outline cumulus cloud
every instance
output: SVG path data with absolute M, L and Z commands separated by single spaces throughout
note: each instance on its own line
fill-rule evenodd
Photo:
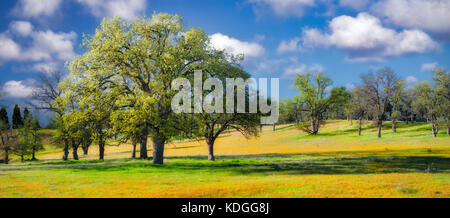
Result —
M 76 33 L 72 31 L 68 33 L 60 32 L 56 33 L 52 31 L 49 30 L 45 31 L 40 31 L 32 33 L 32 45 L 30 49 L 26 52 L 25 57 L 30 60 L 36 61 L 45 60 L 50 60 L 55 59 L 63 61 L 70 60 L 75 56 L 75 52 L 73 50 L 77 35 Z
M 280 17 L 284 17 L 293 16 L 298 18 L 303 17 L 304 13 L 307 8 L 312 7 L 316 5 L 314 0 L 249 0 L 250 3 L 254 4 L 254 9 L 256 13 L 262 13 L 266 11 L 269 11 Z
M 436 68 L 438 68 L 439 64 L 436 62 L 432 62 L 434 63 L 426 63 L 422 65 L 421 70 L 423 72 L 430 72 L 434 70 Z
M 31 96 L 34 90 L 34 80 L 31 80 L 19 81 L 12 80 L 7 82 L 1 87 L 2 92 L 6 98 L 26 98 Z
M 303 63 L 299 63 L 296 58 L 291 58 L 291 60 L 292 64 L 288 67 L 285 70 L 281 77 L 281 79 L 285 80 L 289 80 L 294 78 L 297 74 L 302 74 L 307 72 L 311 73 L 324 72 L 325 68 L 321 65 L 316 63 L 309 65 L 307 65 Z
M 60 6 L 62 1 L 60 0 L 19 0 L 14 9 L 13 8 L 13 13 L 17 15 L 29 18 L 38 18 L 42 16 L 50 16 L 54 15 L 57 10 L 58 10 Z
M 95 16 L 100 18 L 107 17 L 118 16 L 124 19 L 129 20 L 133 19 L 139 16 L 144 14 L 147 5 L 146 0 L 76 0 L 81 4 L 87 7 L 91 13 Z
M 19 58 L 21 53 L 21 49 L 19 45 L 13 40 L 7 36 L 3 34 L 0 34 L 0 61 L 4 61 L 13 60 Z
M 21 36 L 29 36 L 33 31 L 33 26 L 30 22 L 24 21 L 13 21 L 10 25 L 10 27 L 9 27 L 12 32 Z
M 405 80 L 407 85 L 415 85 L 418 81 L 418 79 L 413 76 L 408 76 Z
M 55 72 L 59 70 L 60 70 L 61 66 L 62 65 L 55 62 L 53 62 L 49 61 L 51 62 L 46 62 L 38 63 L 34 64 L 31 68 L 32 71 L 40 72 L 45 73 L 50 73 Z
M 296 37 L 292 39 L 287 41 L 285 40 L 283 40 L 280 44 L 277 49 L 277 53 L 282 54 L 290 52 L 299 52 L 304 50 L 300 44 L 300 43 L 302 39 L 300 37 Z
M 367 13 L 360 13 L 355 17 L 345 15 L 334 18 L 329 24 L 329 32 L 325 32 L 314 28 L 312 29 L 308 28 L 304 29 L 302 39 L 304 47 L 312 48 L 317 47 L 325 47 L 334 46 L 343 50 L 347 53 L 349 61 L 363 62 L 372 61 L 380 61 L 389 56 L 398 56 L 409 53 L 427 53 L 432 52 L 438 49 L 439 45 L 430 38 L 427 34 L 420 30 L 414 29 L 410 29 L 399 32 L 389 28 L 383 27 L 379 19 Z
M 253 42 L 249 42 L 241 41 L 239 40 L 220 33 L 217 33 L 210 36 L 211 45 L 216 49 L 220 50 L 224 50 L 234 55 L 239 55 L 243 54 L 245 58 L 250 57 L 257 57 L 262 55 L 265 51 L 264 47 L 259 44 L 260 43 Z
M 422 29 L 423 30 L 428 31 L 447 40 L 450 40 L 450 17 L 450 1 L 446 0 L 383 0 L 371 6 L 371 11 L 377 15 L 383 17 L 389 22 L 401 27 Z
M 19 61 L 40 62 L 38 63 L 33 63 L 32 67 L 21 66 L 20 68 L 33 71 L 44 72 L 48 72 L 54 70 L 59 69 L 63 62 L 71 60 L 77 54 L 74 52 L 74 48 L 77 38 L 77 34 L 72 31 L 67 33 L 63 32 L 54 32 L 50 30 L 42 31 L 35 31 L 33 27 L 29 22 L 23 21 L 14 21 L 9 26 L 9 30 L 2 34 L 0 34 L 0 62 L 11 61 Z M 14 35 L 16 39 L 19 35 L 22 38 L 18 41 L 27 41 L 29 42 L 22 46 L 15 42 Z

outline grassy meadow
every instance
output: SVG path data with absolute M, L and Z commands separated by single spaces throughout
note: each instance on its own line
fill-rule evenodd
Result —
M 95 146 L 90 148 L 89 155 L 85 156 L 79 150 L 80 161 L 60 161 L 62 154 L 61 149 L 46 144 L 46 149 L 37 155 L 39 161 L 19 163 L 16 156 L 10 165 L 0 165 L 0 197 L 197 197 L 201 198 L 212 197 L 387 197 L 450 197 L 450 137 L 441 133 L 436 139 L 431 136 L 430 125 L 423 123 L 399 123 L 398 133 L 393 133 L 389 122 L 384 123 L 383 138 L 377 139 L 375 130 L 370 123 L 366 123 L 361 137 L 357 135 L 356 122 L 352 126 L 349 121 L 328 121 L 317 136 L 310 136 L 289 125 L 279 126 L 274 133 L 271 127 L 265 127 L 259 138 L 247 139 L 235 132 L 231 132 L 218 139 L 215 145 L 216 162 L 207 161 L 207 148 L 204 141 L 176 141 L 167 145 L 165 152 L 166 159 L 164 165 L 153 165 L 150 160 L 138 160 L 130 159 L 131 145 L 111 146 L 107 147 L 104 161 L 96 160 L 98 152 Z M 53 132 L 46 130 L 44 133 L 50 136 Z

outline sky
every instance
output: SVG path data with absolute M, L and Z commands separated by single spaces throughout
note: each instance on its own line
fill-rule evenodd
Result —
M 218 49 L 224 49 L 233 54 L 244 54 L 245 59 L 241 64 L 254 78 L 280 78 L 280 98 L 291 97 L 299 93 L 293 86 L 293 79 L 297 73 L 309 73 L 324 72 L 334 81 L 333 86 L 344 86 L 351 89 L 360 83 L 360 74 L 388 66 L 410 85 L 422 80 L 432 80 L 432 68 L 439 67 L 449 68 L 450 52 L 450 0 L 384 0 L 378 1 L 360 0 L 165 0 L 4 0 L 0 2 L 0 91 L 2 95 L 1 104 L 11 111 L 15 102 L 24 105 L 36 85 L 37 75 L 57 70 L 67 72 L 67 63 L 84 51 L 82 44 L 83 36 L 93 34 L 103 18 L 117 16 L 131 22 L 135 17 L 150 17 L 155 13 L 162 12 L 180 15 L 187 28 L 201 28 L 209 35 L 213 46 Z

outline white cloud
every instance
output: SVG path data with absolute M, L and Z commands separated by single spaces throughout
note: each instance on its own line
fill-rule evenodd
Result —
M 2 34 L 0 34 L 0 62 L 10 61 L 35 62 L 41 62 L 39 63 L 32 63 L 33 67 L 24 67 L 26 66 L 15 67 L 29 71 L 47 72 L 60 68 L 65 61 L 69 61 L 77 55 L 74 51 L 74 47 L 77 39 L 77 34 L 72 31 L 67 33 L 63 32 L 54 32 L 50 30 L 44 31 L 34 31 L 32 26 L 29 22 L 21 21 L 14 21 L 9 26 L 9 30 Z M 27 43 L 22 46 L 17 43 L 12 37 L 22 36 L 19 41 L 27 41 Z
M 216 49 L 223 50 L 224 50 L 234 55 L 239 55 L 243 54 L 245 58 L 250 57 L 257 57 L 262 55 L 265 51 L 264 47 L 259 44 L 260 43 L 253 42 L 249 42 L 241 41 L 237 39 L 224 35 L 220 33 L 215 33 L 217 34 L 214 34 L 210 37 L 212 46 Z
M 348 7 L 357 10 L 362 10 L 366 8 L 370 2 L 370 0 L 339 0 L 339 5 L 343 7 Z
M 0 61 L 6 61 L 15 59 L 19 58 L 21 53 L 21 49 L 19 45 L 11 39 L 5 35 L 4 34 L 0 34 Z
M 281 66 L 289 62 L 284 59 L 273 59 L 275 60 L 269 59 L 265 59 L 260 61 L 259 62 L 256 67 L 255 71 L 257 71 L 255 73 L 259 74 L 263 73 L 268 74 L 273 74 L 281 72 Z
M 31 18 L 38 18 L 42 16 L 50 16 L 54 15 L 54 14 L 60 6 L 62 1 L 60 0 L 19 0 L 17 4 L 13 10 L 13 14 L 14 13 L 20 16 Z
M 46 73 L 50 73 L 55 72 L 59 70 L 60 70 L 61 66 L 62 65 L 55 62 L 41 62 L 43 63 L 38 63 L 33 65 L 31 68 L 31 70 L 38 72 Z
M 288 67 L 285 70 L 281 77 L 281 79 L 286 80 L 292 79 L 298 74 L 303 74 L 307 72 L 312 73 L 324 72 L 326 70 L 325 69 L 322 65 L 315 63 L 308 66 L 308 65 L 301 63 L 300 64 L 296 58 L 291 58 L 291 60 L 292 64 Z
M 133 19 L 139 16 L 144 15 L 147 5 L 146 0 L 76 0 L 81 4 L 87 7 L 93 15 L 100 18 L 107 17 L 118 16 L 124 19 L 129 20 Z
M 299 17 L 299 18 L 303 16 L 307 8 L 315 6 L 315 0 L 249 0 L 249 2 L 255 5 L 254 9 L 256 13 L 260 13 L 263 11 L 269 10 L 277 16 L 282 17 L 288 17 L 290 16 Z
M 11 23 L 9 28 L 12 32 L 21 36 L 28 36 L 32 33 L 33 29 L 33 25 L 29 22 L 25 21 L 15 21 Z
M 25 98 L 30 97 L 34 90 L 33 82 L 35 82 L 32 80 L 18 81 L 13 80 L 5 83 L 2 87 L 2 93 L 4 93 L 6 98 Z
M 383 27 L 379 19 L 367 13 L 359 13 L 357 17 L 353 17 L 344 15 L 334 18 L 329 24 L 330 33 L 323 32 L 317 29 L 303 29 L 303 46 L 311 48 L 322 46 L 325 47 L 334 46 L 345 50 L 348 55 L 348 60 L 360 62 L 373 61 L 381 61 L 384 57 L 393 56 L 398 56 L 409 53 L 427 53 L 435 51 L 440 46 L 435 42 L 424 32 L 416 29 L 404 30 L 400 32 L 396 32 L 395 30 Z
M 388 21 L 398 26 L 408 28 L 416 28 L 431 32 L 450 41 L 450 1 L 446 0 L 383 0 L 373 5 L 371 9 L 375 14 L 384 18 Z
M 422 65 L 421 70 L 423 72 L 430 72 L 432 71 L 440 65 L 436 62 L 432 62 L 434 63 L 426 63 Z
M 417 83 L 418 81 L 418 79 L 413 76 L 408 76 L 405 80 L 407 85 L 413 85 Z
M 302 44 L 298 44 L 301 42 L 301 38 L 300 37 L 296 37 L 288 41 L 283 40 L 280 44 L 277 49 L 278 54 L 282 54 L 290 52 L 299 52 L 304 50 L 301 45 Z
M 60 32 L 58 33 L 48 30 L 46 31 L 40 31 L 32 33 L 32 45 L 30 49 L 24 54 L 27 59 L 35 61 L 46 60 L 50 60 L 57 59 L 62 61 L 66 61 L 71 59 L 75 56 L 74 47 L 75 42 L 77 38 L 77 34 L 72 31 L 68 33 Z

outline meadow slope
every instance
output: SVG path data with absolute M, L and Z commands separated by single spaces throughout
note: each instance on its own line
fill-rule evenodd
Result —
M 48 145 L 46 150 L 38 155 L 39 162 L 14 163 L 0 166 L 0 197 L 450 197 L 450 137 L 443 134 L 436 138 L 431 137 L 428 124 L 416 123 L 408 125 L 401 123 L 397 133 L 393 134 L 387 121 L 381 139 L 376 138 L 375 130 L 367 123 L 361 136 L 357 135 L 356 128 L 347 121 L 330 121 L 322 130 L 318 136 L 309 136 L 290 126 L 280 126 L 274 133 L 268 126 L 258 139 L 246 139 L 233 131 L 217 140 L 216 146 L 217 162 L 206 161 L 207 150 L 204 142 L 200 141 L 171 142 L 167 147 L 165 166 L 155 166 L 148 160 L 130 160 L 131 145 L 108 147 L 105 161 L 95 161 L 97 152 L 95 146 L 90 149 L 90 154 L 78 161 L 60 162 L 61 150 Z

